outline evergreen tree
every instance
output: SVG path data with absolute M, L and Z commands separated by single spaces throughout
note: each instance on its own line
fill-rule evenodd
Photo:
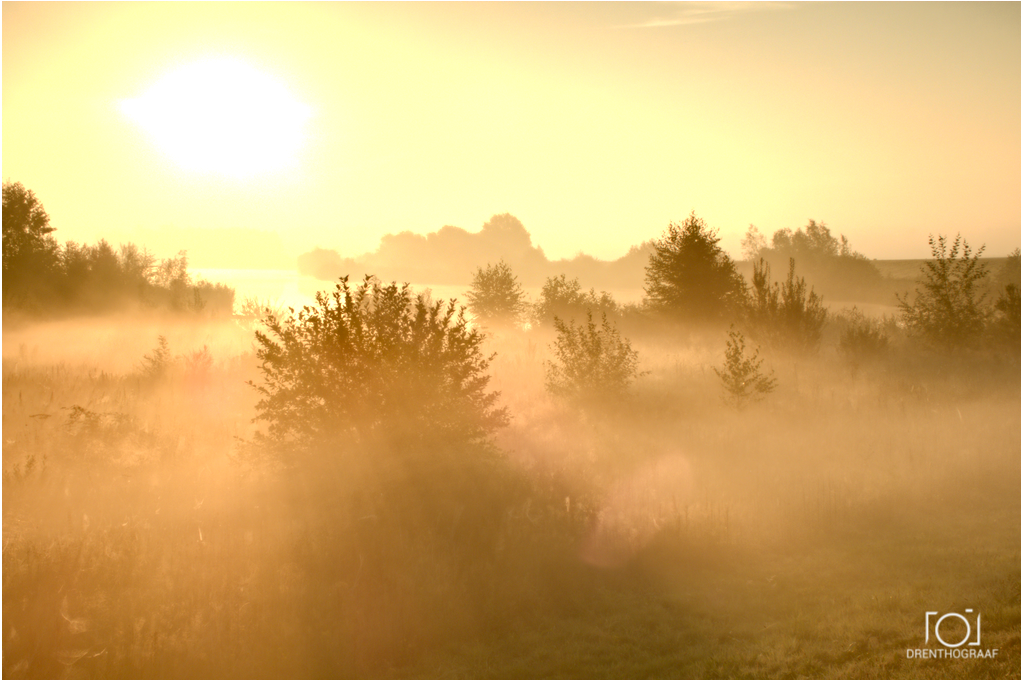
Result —
M 711 320 L 724 318 L 739 307 L 743 301 L 744 284 L 731 259 L 720 246 L 716 231 L 709 229 L 704 221 L 692 213 L 683 223 L 670 223 L 663 237 L 653 242 L 654 251 L 647 266 L 645 291 L 648 304 L 652 309 L 679 320 Z

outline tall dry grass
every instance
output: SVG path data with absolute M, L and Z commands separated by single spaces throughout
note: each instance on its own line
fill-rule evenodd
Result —
M 767 351 L 780 386 L 764 403 L 739 411 L 726 407 L 714 368 L 723 364 L 724 330 L 629 331 L 644 371 L 627 401 L 587 411 L 546 395 L 543 368 L 554 334 L 543 328 L 494 334 L 493 381 L 514 419 L 497 437 L 504 474 L 476 492 L 493 506 L 435 492 L 419 479 L 398 480 L 387 505 L 368 499 L 340 453 L 326 453 L 314 474 L 262 462 L 247 449 L 256 395 L 244 382 L 260 378 L 247 331 L 231 326 L 179 326 L 153 321 L 82 321 L 5 331 L 3 373 L 3 674 L 12 677 L 225 677 L 528 676 L 708 677 L 1011 676 L 1020 671 L 1020 370 L 982 355 L 955 361 L 926 355 L 897 339 L 885 359 L 851 374 L 828 337 L 818 355 L 805 359 Z M 902 652 L 921 645 L 924 611 L 974 608 L 984 614 L 984 645 L 1001 651 L 991 662 L 909 661 Z M 140 366 L 160 335 L 166 336 L 172 359 L 162 379 L 147 378 Z

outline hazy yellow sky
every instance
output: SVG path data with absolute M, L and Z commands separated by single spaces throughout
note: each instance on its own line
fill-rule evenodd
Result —
M 3 3 L 3 12 L 3 177 L 24 183 L 42 199 L 62 240 L 122 239 L 172 228 L 249 228 L 280 233 L 290 257 L 319 244 L 352 256 L 375 248 L 382 234 L 404 230 L 425 233 L 449 224 L 475 231 L 494 213 L 510 212 L 521 220 L 550 258 L 568 257 L 580 251 L 612 259 L 693 211 L 721 230 L 724 246 L 737 256 L 741 237 L 751 222 L 767 233 L 821 219 L 871 258 L 927 257 L 927 234 L 960 232 L 996 257 L 1020 246 L 1020 4 L 605 3 L 595 4 Z M 295 105 L 280 131 L 267 136 L 241 126 L 209 138 L 184 130 L 196 149 L 214 148 L 238 165 L 266 146 L 297 144 L 287 161 L 274 156 L 255 173 L 241 176 L 168 153 L 124 103 L 141 101 L 168 73 L 227 60 L 276 84 L 245 106 L 267 111 L 286 101 Z M 148 105 L 183 116 L 166 96 Z

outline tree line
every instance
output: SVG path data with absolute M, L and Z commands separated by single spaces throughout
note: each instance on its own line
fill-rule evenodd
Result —
M 790 255 L 783 279 L 772 278 L 771 252 L 789 247 L 810 260 L 860 260 L 844 238 L 836 241 L 824 225 L 812 222 L 806 230 L 777 232 L 771 247 L 750 238 L 758 256 L 749 285 L 720 245 L 717 232 L 693 213 L 683 221 L 670 224 L 653 246 L 646 272 L 643 303 L 621 306 L 606 292 L 584 291 L 578 280 L 561 275 L 546 279 L 538 302 L 531 304 L 511 267 L 504 261 L 477 268 L 466 296 L 471 319 L 458 310 L 454 299 L 445 307 L 394 283 L 386 285 L 370 275 L 353 291 L 344 276 L 332 294 L 319 293 L 315 305 L 288 316 L 267 315 L 267 332 L 257 332 L 258 354 L 265 377 L 257 420 L 269 425 L 256 441 L 269 451 L 287 453 L 317 448 L 339 436 L 352 443 L 368 439 L 358 425 L 371 424 L 390 440 L 400 434 L 414 441 L 440 435 L 442 442 L 480 443 L 505 420 L 494 406 L 495 395 L 487 392 L 489 357 L 483 353 L 484 330 L 518 330 L 527 325 L 554 326 L 553 358 L 547 362 L 547 389 L 557 397 L 588 404 L 622 401 L 640 372 L 637 353 L 618 327 L 641 321 L 670 330 L 680 325 L 730 329 L 722 367 L 716 368 L 729 402 L 740 405 L 770 392 L 777 384 L 745 337 L 775 351 L 804 357 L 817 352 L 830 315 L 823 300 L 798 272 L 797 259 Z M 896 330 L 923 350 L 955 355 L 988 349 L 1020 362 L 1020 251 L 1015 251 L 995 279 L 1000 284 L 995 296 L 987 266 L 959 235 L 952 242 L 941 236 L 931 239 L 933 258 L 923 266 L 916 293 L 897 295 L 898 316 L 876 320 L 854 309 L 831 316 L 839 331 L 838 350 L 853 371 L 884 355 Z
M 853 251 L 846 237 L 835 238 L 824 224 L 812 220 L 805 229 L 776 231 L 770 244 L 752 225 L 743 242 L 745 255 L 754 262 L 749 285 L 705 222 L 693 213 L 682 222 L 670 223 L 661 237 L 653 241 L 646 273 L 643 303 L 620 307 L 607 292 L 584 291 L 577 279 L 569 280 L 563 275 L 547 278 L 537 303 L 531 305 L 507 262 L 477 269 L 467 298 L 470 310 L 479 322 L 494 327 L 526 324 L 553 325 L 559 335 L 554 348 L 559 361 L 549 368 L 549 389 L 560 395 L 620 394 L 637 375 L 635 358 L 628 340 L 620 337 L 615 321 L 635 324 L 638 319 L 691 325 L 728 324 L 741 329 L 730 331 L 723 369 L 717 369 L 731 401 L 741 403 L 772 391 L 775 380 L 760 371 L 759 349 L 747 349 L 745 333 L 762 346 L 804 356 L 816 353 L 830 317 L 822 296 L 797 271 L 797 262 L 821 273 L 832 273 L 832 282 L 874 287 L 885 280 L 864 256 Z M 1020 356 L 1020 249 L 1011 254 L 999 273 L 992 273 L 981 259 L 984 247 L 975 252 L 959 234 L 951 243 L 944 235 L 930 238 L 932 258 L 923 265 L 915 293 L 891 293 L 899 315 L 883 319 L 869 318 L 855 308 L 831 315 L 839 330 L 838 351 L 853 371 L 885 354 L 892 333 L 899 330 L 927 350 L 948 352 L 983 349 Z M 773 280 L 772 267 L 784 265 L 785 279 Z
M 187 254 L 183 251 L 170 258 L 159 259 L 145 249 L 130 243 L 115 248 L 103 239 L 92 245 L 70 241 L 60 244 L 53 235 L 55 230 L 45 209 L 35 194 L 20 183 L 7 181 L 3 185 L 3 308 L 32 314 L 99 313 L 135 308 L 215 315 L 231 315 L 234 303 L 234 291 L 226 286 L 192 278 L 188 271 Z

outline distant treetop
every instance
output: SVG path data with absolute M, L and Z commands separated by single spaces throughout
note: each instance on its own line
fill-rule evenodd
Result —
M 723 318 L 743 304 L 744 282 L 728 255 L 719 245 L 717 231 L 711 229 L 692 212 L 682 223 L 670 223 L 663 236 L 653 242 L 653 250 L 647 267 L 645 291 L 649 305 L 655 310 L 676 319 L 709 320 Z

